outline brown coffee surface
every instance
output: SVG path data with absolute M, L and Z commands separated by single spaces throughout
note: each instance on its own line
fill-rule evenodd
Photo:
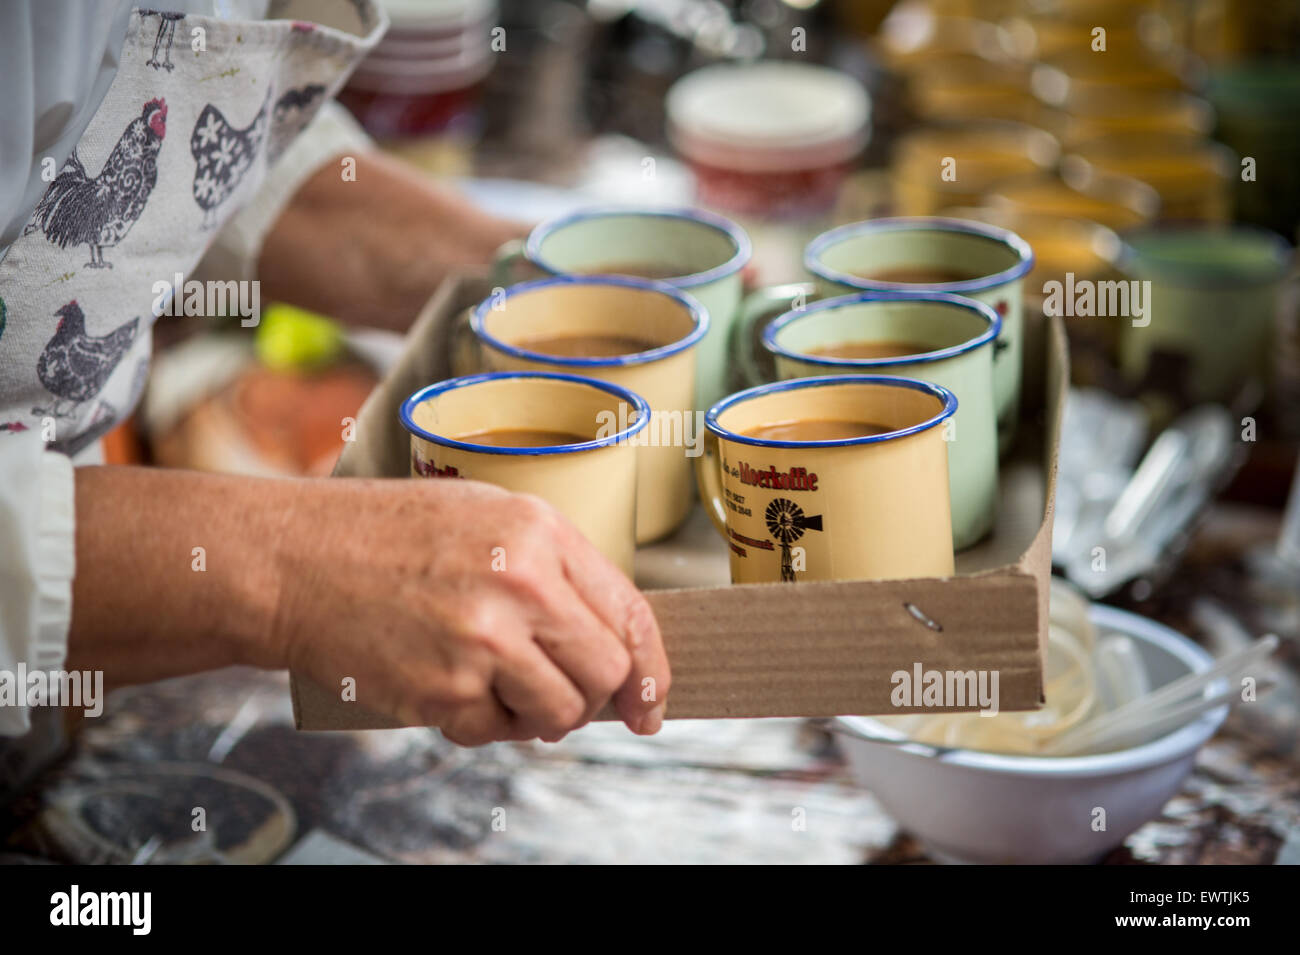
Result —
M 611 357 L 639 353 L 660 347 L 658 343 L 635 337 L 614 335 L 570 335 L 539 337 L 516 342 L 517 347 L 542 354 L 560 357 Z
M 454 439 L 462 442 L 499 447 L 545 447 L 589 442 L 593 438 L 569 432 L 534 429 L 492 429 L 459 435 Z
M 583 274 L 599 274 L 618 275 L 661 280 L 673 278 L 692 273 L 696 270 L 684 270 L 671 266 L 652 263 L 623 261 L 607 263 L 576 270 Z
M 758 426 L 742 432 L 745 436 L 765 440 L 788 441 L 817 441 L 840 440 L 883 434 L 895 429 L 880 424 L 858 421 L 807 419 Z
M 861 341 L 842 343 L 808 349 L 806 353 L 812 356 L 828 358 L 859 359 L 894 358 L 926 353 L 935 349 L 931 346 L 913 342 L 887 341 Z
M 982 277 L 969 271 L 939 266 L 916 265 L 914 266 L 899 266 L 855 271 L 854 274 L 864 278 L 880 281 L 905 284 L 931 285 L 965 281 Z

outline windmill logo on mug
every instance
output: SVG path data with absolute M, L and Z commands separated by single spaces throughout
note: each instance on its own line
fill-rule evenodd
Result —
M 806 516 L 800 506 L 786 498 L 777 498 L 770 502 L 765 511 L 765 519 L 770 533 L 779 544 L 781 549 L 781 581 L 792 582 L 796 580 L 792 559 L 791 545 L 803 536 L 805 530 L 822 531 L 822 515 Z

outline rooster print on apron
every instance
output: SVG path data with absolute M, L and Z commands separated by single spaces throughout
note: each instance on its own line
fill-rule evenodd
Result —
M 26 226 L 0 262 L 0 441 L 5 433 L 40 428 L 53 448 L 75 455 L 96 441 L 135 406 L 147 377 L 157 284 L 192 272 L 224 222 L 253 198 L 268 168 L 377 41 L 385 23 L 370 0 L 270 0 L 267 20 L 239 21 L 138 9 L 131 15 L 116 77 L 97 113 L 35 207 Z

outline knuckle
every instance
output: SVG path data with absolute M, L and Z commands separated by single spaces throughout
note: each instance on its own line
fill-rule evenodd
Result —
M 586 706 L 583 700 L 576 696 L 567 696 L 562 699 L 554 701 L 550 706 L 546 718 L 547 730 L 553 732 L 567 732 L 576 726 L 584 717 L 586 710 Z
M 496 665 L 516 661 L 520 653 L 519 644 L 512 632 L 499 628 L 475 634 L 473 640 L 477 649 Z
M 546 606 L 552 602 L 553 586 L 548 584 L 543 575 L 525 567 L 509 578 L 507 585 L 514 596 L 529 606 L 534 607 Z
M 553 526 L 556 522 L 556 513 L 550 504 L 538 496 L 529 494 L 518 494 L 516 498 L 516 508 L 518 516 L 525 525 L 534 525 Z
M 487 680 L 480 672 L 467 669 L 460 669 L 449 674 L 441 693 L 444 707 L 460 708 L 476 703 L 486 695 L 488 688 Z
M 477 650 L 485 649 L 493 653 L 499 649 L 505 622 L 500 612 L 491 602 L 482 600 L 468 601 L 460 612 L 456 627 L 458 634 L 462 641 Z
M 632 646 L 639 647 L 655 638 L 658 632 L 657 623 L 649 603 L 639 592 L 633 592 L 625 607 L 624 616 L 626 632 Z

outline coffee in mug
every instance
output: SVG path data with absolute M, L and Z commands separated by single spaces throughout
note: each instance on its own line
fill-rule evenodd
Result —
M 778 441 L 815 441 L 844 440 L 881 434 L 891 430 L 888 426 L 872 423 L 856 421 L 810 419 L 759 426 L 743 432 L 746 437 Z
M 658 264 L 650 262 L 626 261 L 609 262 L 605 261 L 594 266 L 575 270 L 583 274 L 611 274 L 661 280 L 670 280 L 679 276 L 682 271 L 681 267 Z
M 958 282 L 964 282 L 980 277 L 966 270 L 931 266 L 898 266 L 889 268 L 864 270 L 857 270 L 853 273 L 861 278 L 883 282 L 912 285 L 924 285 L 928 286 Z
M 574 433 L 535 429 L 513 429 L 507 428 L 471 432 L 453 436 L 456 440 L 468 443 L 510 448 L 552 447 L 580 443 L 590 439 L 586 436 Z
M 922 354 L 932 349 L 924 343 L 892 341 L 848 341 L 843 343 L 818 346 L 807 349 L 807 355 L 824 358 L 858 359 L 896 358 Z
M 647 339 L 612 334 L 608 335 L 587 335 L 547 336 L 520 340 L 519 347 L 527 350 L 558 357 L 607 357 L 633 355 L 651 350 L 656 347 L 655 343 Z

